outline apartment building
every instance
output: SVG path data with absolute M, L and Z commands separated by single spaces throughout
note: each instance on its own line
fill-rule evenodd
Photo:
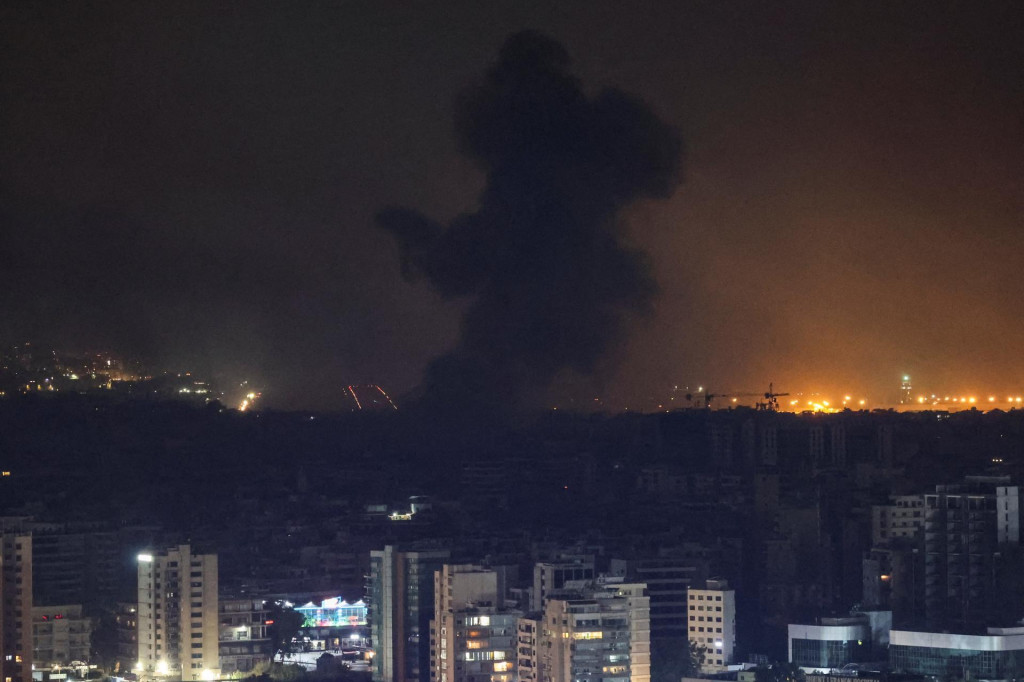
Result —
M 219 641 L 220 672 L 222 676 L 250 673 L 258 663 L 270 660 L 273 654 L 271 642 L 267 633 L 267 612 L 262 598 L 235 598 L 220 596 L 219 601 L 219 624 L 220 628 Z
M 542 682 L 573 682 L 584 679 L 594 682 L 650 682 L 650 607 L 643 583 L 599 583 L 580 584 L 574 597 L 548 599 L 543 614 L 539 648 L 540 678 Z
M 32 615 L 32 533 L 15 530 L 0 531 L 0 643 L 2 650 L 0 661 L 0 674 L 5 682 L 32 682 L 33 646 L 31 619 Z
M 146 552 L 138 554 L 138 672 L 142 677 L 171 676 L 187 682 L 193 680 L 211 680 L 219 677 L 219 637 L 218 564 L 216 554 L 194 554 L 190 545 L 181 545 L 158 552 Z
M 67 665 L 74 661 L 89 662 L 91 654 L 91 639 L 93 628 L 93 619 L 83 616 L 81 604 L 55 606 L 37 606 L 32 609 L 33 655 L 35 667 L 40 668 L 47 668 L 57 665 Z
M 504 585 L 499 572 L 474 565 L 459 565 L 445 564 L 435 575 L 434 597 L 435 601 L 434 618 L 432 622 L 432 679 L 436 682 L 513 682 L 516 678 L 516 648 L 518 623 L 522 612 L 503 608 Z
M 688 592 L 688 619 L 689 640 L 704 649 L 705 655 L 702 672 L 711 673 L 723 671 L 733 662 L 736 639 L 735 591 L 728 588 L 727 580 L 709 579 L 703 589 L 691 588 Z

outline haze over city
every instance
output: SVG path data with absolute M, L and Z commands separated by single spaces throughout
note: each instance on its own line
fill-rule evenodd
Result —
M 633 3 L 590 0 L 243 2 L 15 2 L 0 6 L 0 275 L 0 682 L 1016 682 L 1024 679 L 1024 93 L 1024 3 L 992 0 L 679 0 Z
M 2 10 L 5 39 L 2 126 L 9 131 L 0 154 L 5 282 L 0 336 L 8 343 L 35 342 L 76 349 L 103 348 L 174 370 L 186 368 L 262 385 L 271 407 L 333 409 L 348 384 L 375 383 L 402 397 L 419 385 L 429 362 L 458 345 L 460 316 L 473 299 L 444 300 L 424 281 L 404 281 L 394 237 L 375 225 L 375 214 L 390 206 L 408 206 L 441 223 L 480 207 L 485 170 L 463 151 L 454 120 L 460 92 L 480 82 L 508 34 L 534 29 L 563 45 L 571 61 L 566 68 L 590 97 L 610 87 L 637 97 L 683 141 L 680 180 L 663 198 L 643 197 L 625 206 L 623 242 L 645 253 L 658 292 L 601 356 L 597 378 L 558 373 L 554 394 L 641 396 L 691 382 L 731 391 L 785 390 L 890 395 L 904 372 L 936 390 L 1002 394 L 1022 390 L 1022 251 L 1018 235 L 1024 206 L 1021 10 L 1011 3 L 761 3 L 643 4 L 624 12 L 618 2 L 585 2 L 262 4 L 236 8 L 202 3 L 9 6 Z

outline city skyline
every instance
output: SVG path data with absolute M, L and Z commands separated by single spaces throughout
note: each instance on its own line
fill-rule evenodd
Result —
M 235 12 L 198 4 L 13 7 L 3 10 L 9 43 L 2 123 L 11 132 L 0 156 L 5 286 L 0 336 L 6 341 L 110 348 L 151 362 L 263 385 L 269 407 L 330 409 L 348 384 L 378 384 L 400 399 L 417 387 L 429 362 L 456 346 L 463 303 L 442 301 L 422 283 L 404 282 L 391 236 L 374 227 L 374 215 L 388 206 L 409 205 L 439 223 L 476 209 L 484 175 L 460 150 L 452 118 L 460 92 L 480 81 L 507 36 L 531 28 L 562 44 L 588 97 L 610 87 L 641 99 L 660 120 L 677 130 L 685 146 L 682 183 L 666 200 L 634 203 L 622 215 L 627 243 L 647 253 L 659 294 L 598 363 L 599 377 L 556 376 L 556 390 L 583 385 L 579 393 L 641 394 L 665 377 L 691 377 L 735 389 L 756 390 L 768 382 L 798 390 L 879 395 L 904 371 L 942 386 L 1002 393 L 1024 383 L 1015 340 L 1022 336 L 1019 230 L 1022 200 L 1020 6 L 996 1 L 956 5 L 914 2 L 876 6 L 800 2 L 783 9 L 738 0 L 709 6 L 656 3 L 627 11 L 613 3 L 453 3 L 415 8 L 359 3 L 299 9 L 258 3 Z

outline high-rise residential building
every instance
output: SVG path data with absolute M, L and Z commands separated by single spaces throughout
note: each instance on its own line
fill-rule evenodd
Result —
M 33 650 L 34 662 L 37 667 L 48 668 L 57 665 L 67 665 L 73 662 L 89 662 L 91 654 L 91 639 L 93 627 L 92 619 L 83 615 L 81 604 L 55 606 L 37 606 L 32 609 Z
M 704 589 L 691 588 L 688 593 L 689 640 L 705 651 L 702 672 L 709 673 L 722 671 L 732 663 L 736 644 L 736 625 L 735 590 L 729 589 L 727 580 L 708 579 Z
M 650 624 L 649 601 L 643 584 L 598 582 L 580 586 L 574 597 L 549 598 L 546 603 L 541 626 L 539 662 L 542 682 L 573 682 L 583 679 L 599 682 L 650 682 Z
M 434 574 L 450 556 L 448 550 L 404 551 L 391 545 L 371 552 L 368 592 L 372 647 L 375 652 L 372 671 L 374 682 L 427 682 L 430 678 L 430 624 L 434 611 Z
M 88 524 L 52 524 L 32 522 L 28 524 L 33 534 L 34 604 L 41 605 L 83 604 L 87 608 L 100 602 L 113 600 L 119 596 L 118 589 L 125 582 L 121 573 L 121 547 L 116 533 L 93 528 Z
M 540 562 L 535 564 L 534 571 L 532 600 L 530 607 L 532 611 L 543 611 L 545 602 L 550 593 L 563 589 L 566 583 L 572 581 L 593 580 L 595 576 L 594 558 L 590 555 L 567 561 L 551 562 Z
M 262 598 L 229 598 L 221 597 L 219 601 L 220 620 L 219 652 L 220 660 L 219 670 L 222 676 L 230 676 L 240 673 L 250 673 L 258 663 L 270 660 L 272 656 L 272 645 L 267 633 L 267 612 Z
M 0 642 L 2 649 L 0 660 L 0 673 L 4 682 L 32 682 L 33 644 L 31 621 L 32 611 L 32 536 L 28 532 L 0 530 L 0 561 Z
M 445 564 L 440 571 L 435 572 L 434 598 L 435 604 L 432 626 L 432 679 L 436 682 L 512 682 L 516 676 L 516 651 L 517 625 L 522 612 L 503 608 L 504 587 L 502 577 L 498 571 L 486 569 L 479 566 Z
M 924 495 L 925 615 L 928 626 L 932 629 L 969 631 L 994 624 L 1000 616 L 1005 616 L 1000 591 L 996 583 L 1000 556 L 999 547 L 1020 545 L 1020 493 L 1018 487 L 1009 485 L 1009 477 L 987 477 L 969 476 L 962 484 L 936 486 L 936 492 Z
M 147 678 L 154 676 L 170 676 L 186 681 L 216 679 L 219 675 L 219 619 L 217 554 L 193 554 L 190 545 L 181 545 L 159 552 L 146 552 L 138 554 L 138 666 L 140 675 Z
M 650 603 L 650 623 L 652 639 L 688 638 L 687 591 L 691 585 L 702 584 L 708 574 L 708 561 L 669 554 L 660 556 L 637 556 L 626 559 L 611 559 L 609 573 L 629 581 L 646 584 Z

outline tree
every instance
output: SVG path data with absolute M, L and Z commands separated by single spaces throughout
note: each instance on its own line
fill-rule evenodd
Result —
M 273 602 L 268 609 L 268 636 L 271 640 L 274 652 L 280 651 L 286 653 L 292 653 L 292 642 L 305 620 L 302 614 L 290 607 L 286 607 L 280 602 Z
M 657 640 L 652 642 L 651 653 L 651 670 L 652 682 L 678 682 L 680 678 L 696 676 L 704 662 L 705 651 L 703 647 L 688 639 L 684 640 L 674 640 Z
M 294 664 L 288 664 L 273 662 L 265 662 L 254 667 L 249 677 L 244 679 L 262 682 L 301 682 L 307 678 L 307 673 L 301 666 Z
M 794 663 L 786 662 L 776 662 L 766 666 L 762 665 L 755 668 L 755 682 L 805 682 L 805 675 L 802 669 Z

